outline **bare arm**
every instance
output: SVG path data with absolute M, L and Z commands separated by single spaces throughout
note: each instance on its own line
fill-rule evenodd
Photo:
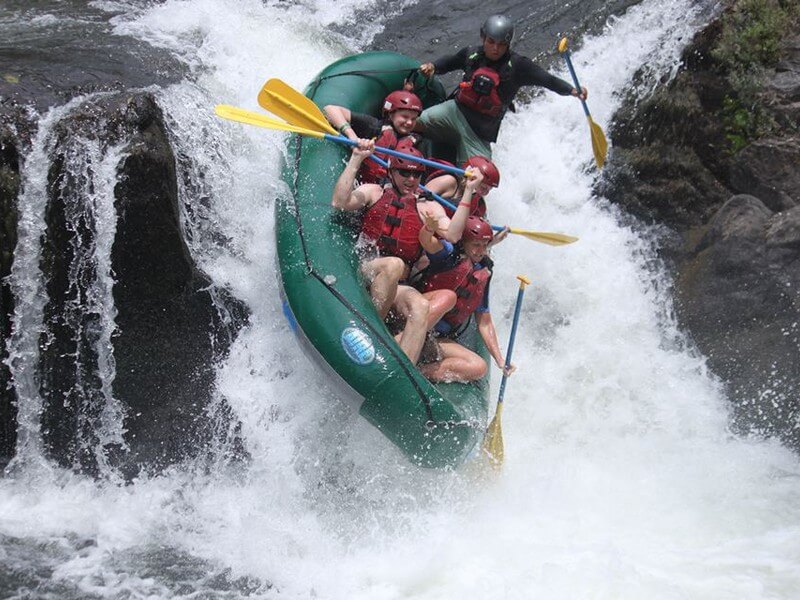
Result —
M 447 199 L 451 199 L 456 194 L 458 186 L 458 181 L 454 175 L 448 174 L 444 174 L 433 179 L 426 183 L 425 187 L 432 192 L 437 194 Z
M 456 211 L 452 218 L 445 238 L 452 243 L 456 243 L 461 239 L 466 223 L 471 211 L 471 205 L 474 194 L 483 181 L 483 173 L 478 169 L 471 169 Z
M 424 222 L 430 217 L 435 220 L 436 224 L 434 228 L 437 235 L 444 238 L 450 225 L 450 219 L 447 215 L 443 207 L 437 202 L 432 202 L 421 202 L 417 204 L 420 217 Z
M 334 208 L 347 211 L 353 211 L 371 205 L 374 201 L 374 187 L 380 192 L 380 186 L 373 184 L 365 184 L 353 189 L 358 172 L 364 160 L 371 154 L 372 150 L 363 151 L 356 147 L 352 152 L 351 156 L 335 185 L 331 203 Z
M 328 120 L 335 129 L 352 140 L 357 141 L 358 139 L 352 127 L 347 127 L 342 131 L 342 127 L 350 122 L 352 115 L 351 111 L 345 107 L 334 105 L 326 105 L 323 109 L 323 111 Z
M 419 239 L 420 243 L 425 251 L 431 254 L 434 254 L 442 250 L 443 246 L 439 240 L 435 237 L 435 233 L 438 226 L 438 221 L 436 217 L 432 215 L 426 215 L 424 219 L 424 227 L 420 230 Z
M 490 312 L 477 313 L 476 311 L 475 315 L 479 332 L 496 365 L 503 371 L 505 376 L 508 376 L 516 370 L 516 367 L 512 364 L 507 371 L 505 368 L 505 359 L 501 351 L 492 317 Z
M 348 108 L 336 105 L 326 105 L 323 110 L 329 122 L 335 128 L 343 135 L 349 139 L 358 143 L 358 147 L 363 150 L 368 149 L 370 140 L 358 137 L 350 122 L 353 118 L 353 114 Z

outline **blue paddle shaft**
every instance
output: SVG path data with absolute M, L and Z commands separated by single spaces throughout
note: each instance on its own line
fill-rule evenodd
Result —
M 457 210 L 457 206 L 441 196 L 433 192 L 420 183 L 419 187 L 424 191 L 428 193 L 442 205 L 453 210 Z M 373 154 L 369 157 L 383 168 L 388 168 L 388 163 Z M 496 225 L 491 225 L 492 229 L 496 231 L 502 231 L 505 227 Z
M 403 158 L 428 166 L 438 168 L 457 175 L 461 176 L 465 175 L 465 170 L 438 162 L 410 155 L 384 147 L 376 146 L 375 151 L 392 156 Z M 344 136 L 336 136 L 329 134 L 324 134 L 325 139 L 352 146 L 358 146 L 357 142 Z
M 506 357 L 505 364 L 505 368 L 510 367 L 516 334 L 517 330 L 524 291 L 524 285 L 521 285 L 517 296 L 515 309 Z M 506 384 L 508 377 L 504 374 L 502 378 L 499 391 L 498 404 L 501 404 L 503 401 Z
M 579 82 L 571 60 L 570 53 L 567 49 L 562 54 L 565 60 L 573 80 L 575 87 L 579 94 L 583 93 Z M 587 105 L 585 100 L 581 99 L 582 106 L 587 117 L 591 116 Z

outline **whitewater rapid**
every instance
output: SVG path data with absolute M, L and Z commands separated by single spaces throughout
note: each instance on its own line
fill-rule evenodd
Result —
M 59 471 L 23 471 L 0 481 L 0 533 L 54 546 L 52 579 L 89 598 L 228 597 L 354 599 L 689 599 L 795 598 L 800 583 L 800 462 L 778 443 L 732 436 L 721 389 L 673 322 L 669 282 L 656 258 L 654 233 L 629 225 L 592 189 L 595 179 L 587 120 L 576 101 L 544 93 L 505 121 L 494 153 L 504 181 L 490 198 L 490 216 L 498 223 L 580 236 L 579 243 L 557 249 L 513 237 L 498 247 L 491 303 L 501 340 L 507 339 L 518 272 L 531 277 L 515 352 L 518 371 L 509 382 L 503 421 L 507 461 L 501 474 L 489 475 L 473 464 L 457 472 L 422 471 L 412 466 L 344 400 L 337 398 L 300 350 L 281 313 L 275 269 L 273 205 L 285 189 L 278 175 L 284 135 L 215 119 L 211 109 L 218 102 L 258 110 L 256 94 L 267 77 L 280 77 L 300 89 L 331 60 L 362 48 L 383 23 L 379 18 L 356 40 L 331 31 L 370 4 L 365 0 L 336 3 L 308 0 L 290 7 L 279 1 L 167 0 L 162 3 L 94 2 L 110 11 L 116 31 L 170 50 L 190 68 L 189 80 L 155 92 L 168 122 L 182 175 L 183 222 L 192 255 L 204 271 L 248 305 L 253 315 L 218 371 L 217 389 L 239 420 L 250 461 L 245 467 L 220 461 L 210 469 L 188 466 L 123 486 Z M 647 1 L 610 21 L 601 35 L 584 39 L 574 53 L 575 67 L 590 91 L 589 107 L 604 130 L 639 67 L 647 63 L 652 83 L 676 70 L 681 49 L 709 12 L 691 0 Z M 221 590 L 186 566 L 196 560 L 202 572 L 253 581 Z M 181 569 L 194 576 L 194 588 L 176 585 Z M 5 545 L 0 558 L 16 559 Z

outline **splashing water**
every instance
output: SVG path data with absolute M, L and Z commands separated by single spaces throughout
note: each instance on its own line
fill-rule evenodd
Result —
M 304 4 L 170 0 L 146 8 L 114 2 L 118 31 L 170 49 L 191 66 L 192 80 L 158 91 L 178 157 L 184 226 L 191 253 L 202 269 L 248 304 L 253 314 L 218 373 L 218 388 L 240 421 L 251 463 L 202 474 L 180 469 L 126 486 L 99 484 L 65 472 L 46 479 L 24 473 L 0 483 L 0 531 L 27 544 L 56 539 L 59 547 L 42 551 L 53 566 L 49 581 L 67 597 L 186 597 L 193 593 L 217 597 L 364 599 L 525 598 L 791 598 L 800 586 L 800 468 L 797 458 L 776 443 L 735 438 L 728 431 L 723 397 L 700 357 L 691 351 L 671 318 L 669 284 L 655 256 L 656 236 L 621 225 L 615 210 L 591 192 L 594 181 L 589 130 L 576 101 L 546 93 L 506 119 L 495 152 L 504 183 L 489 199 L 492 219 L 533 229 L 563 231 L 582 238 L 573 246 L 552 248 L 513 238 L 496 248 L 492 306 L 502 337 L 508 332 L 518 272 L 535 280 L 527 296 L 515 353 L 519 370 L 509 382 L 504 419 L 507 461 L 503 473 L 492 479 L 470 466 L 456 473 L 421 471 L 412 467 L 344 401 L 325 391 L 327 383 L 301 354 L 281 314 L 276 280 L 272 204 L 286 190 L 278 177 L 283 135 L 217 121 L 210 112 L 217 101 L 253 108 L 260 84 L 273 75 L 301 88 L 322 66 L 358 45 L 326 28 L 368 5 L 364 2 Z M 584 40 L 573 56 L 596 122 L 605 127 L 637 69 L 646 63 L 654 77 L 675 72 L 681 48 L 704 18 L 700 5 L 686 0 L 643 2 L 609 23 L 602 35 Z

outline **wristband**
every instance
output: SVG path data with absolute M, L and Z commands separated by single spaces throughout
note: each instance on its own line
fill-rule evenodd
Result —
M 469 208 L 471 208 L 471 204 L 467 202 L 461 201 L 458 206 L 465 206 Z
M 351 127 L 351 124 L 346 121 L 338 128 L 338 132 L 343 135 L 346 130 L 347 129 Z

